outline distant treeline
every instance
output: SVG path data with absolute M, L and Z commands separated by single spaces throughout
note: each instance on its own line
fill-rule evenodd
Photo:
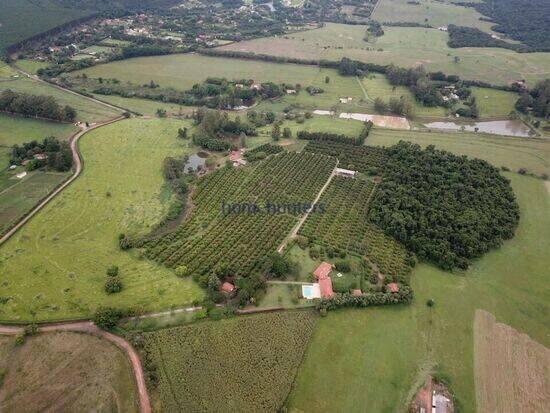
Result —
M 56 99 L 51 96 L 33 95 L 15 92 L 8 89 L 0 93 L 0 111 L 21 115 L 27 117 L 33 117 L 61 121 L 71 122 L 75 120 L 77 113 L 75 109 L 69 106 L 62 106 L 57 103 Z
M 448 27 L 449 38 L 448 45 L 453 48 L 470 47 L 493 47 L 509 49 L 518 52 L 532 52 L 537 51 L 530 47 L 522 44 L 510 43 L 500 39 L 493 38 L 491 35 L 476 28 L 450 25 Z
M 550 12 L 550 2 L 547 0 L 500 0 L 496 1 L 468 2 L 458 2 L 453 4 L 461 5 L 467 7 L 472 7 L 482 14 L 491 18 L 491 21 L 497 24 L 491 28 L 497 32 L 504 33 L 511 38 L 522 42 L 531 48 L 532 51 L 550 51 L 550 24 L 549 20 Z

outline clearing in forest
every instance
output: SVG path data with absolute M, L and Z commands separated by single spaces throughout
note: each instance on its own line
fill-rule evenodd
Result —
M 532 339 L 528 336 L 503 323 L 498 323 L 493 315 L 483 310 L 477 310 L 475 315 L 474 330 L 474 357 L 476 388 L 476 396 L 479 413 L 502 412 L 543 412 L 550 404 L 550 349 Z

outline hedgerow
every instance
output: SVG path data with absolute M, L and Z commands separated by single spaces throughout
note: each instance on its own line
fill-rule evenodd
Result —
M 250 150 L 246 151 L 244 156 L 246 159 L 251 161 L 263 159 L 268 156 L 282 152 L 284 149 L 280 146 L 267 143 Z
M 219 321 L 205 321 L 186 326 L 155 331 L 144 334 L 144 352 L 147 356 L 146 368 L 151 369 L 155 387 L 153 404 L 156 412 L 175 412 L 179 411 L 196 412 L 222 412 L 226 411 L 247 412 L 275 412 L 281 409 L 290 390 L 298 368 L 317 321 L 317 317 L 313 311 L 298 311 L 242 316 Z
M 317 140 L 308 142 L 303 151 L 313 152 L 336 157 L 339 159 L 339 167 L 354 170 L 365 173 L 376 172 L 384 166 L 387 155 L 383 148 L 367 146 L 356 146 L 343 142 L 331 140 Z

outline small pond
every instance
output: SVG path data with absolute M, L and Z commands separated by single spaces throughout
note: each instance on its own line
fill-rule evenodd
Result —
M 424 124 L 428 128 L 454 130 L 462 130 L 474 132 L 478 129 L 477 131 L 492 134 L 508 136 L 523 137 L 527 137 L 534 136 L 534 133 L 524 123 L 519 120 L 500 120 L 498 121 L 487 121 L 468 123 L 459 123 L 451 121 L 447 122 L 434 122 Z

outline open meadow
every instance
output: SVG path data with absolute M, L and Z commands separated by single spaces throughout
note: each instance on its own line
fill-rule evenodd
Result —
M 145 352 L 158 374 L 158 384 L 152 388 L 154 412 L 201 411 L 232 411 L 241 412 L 264 411 L 278 411 L 285 401 L 310 338 L 315 328 L 318 317 L 314 311 L 290 311 L 288 312 L 242 316 L 226 320 L 198 322 L 192 325 L 153 331 L 144 334 Z
M 367 144 L 377 146 L 391 146 L 402 140 L 413 142 L 423 147 L 434 145 L 438 148 L 462 155 L 485 160 L 497 167 L 505 166 L 513 171 L 517 171 L 521 168 L 538 175 L 545 174 L 550 174 L 550 140 L 541 138 L 525 138 L 503 137 L 486 134 L 463 132 L 450 132 L 417 130 L 409 131 L 398 131 L 379 128 L 374 128 L 367 139 Z
M 450 24 L 477 28 L 491 34 L 495 33 L 491 29 L 493 23 L 479 19 L 484 16 L 473 8 L 463 6 L 456 4 L 450 0 L 421 0 L 416 2 L 412 2 L 408 0 L 380 0 L 375 11 L 372 15 L 372 19 L 382 22 L 409 22 L 423 24 L 428 24 L 434 27 L 446 26 Z
M 474 48 L 470 47 L 454 49 L 447 45 L 448 33 L 435 29 L 408 27 L 384 27 L 384 36 L 373 38 L 368 42 L 363 41 L 366 26 L 327 23 L 323 28 L 294 33 L 282 36 L 256 39 L 223 46 L 220 50 L 230 50 L 306 59 L 317 59 L 338 60 L 345 57 L 370 63 L 387 64 L 391 63 L 403 67 L 410 67 L 424 65 L 428 71 L 442 71 L 447 74 L 456 74 L 465 79 L 474 79 L 496 84 L 505 84 L 518 79 L 526 79 L 532 87 L 536 81 L 549 77 L 550 58 L 547 53 L 517 53 L 511 50 L 495 48 Z M 455 64 L 455 55 L 460 60 Z
M 116 305 L 120 307 L 139 307 L 147 310 L 166 309 L 173 305 L 182 306 L 202 297 L 202 292 L 192 281 L 178 278 L 169 270 L 141 258 L 136 254 L 120 251 L 118 244 L 118 234 L 145 235 L 166 212 L 172 196 L 170 191 L 163 187 L 162 162 L 166 156 L 182 155 L 189 152 L 188 144 L 177 140 L 177 129 L 190 124 L 175 120 L 139 120 L 133 119 L 119 122 L 91 132 L 81 139 L 80 148 L 85 165 L 82 175 L 5 244 L 0 249 L 0 279 L 5 303 L 0 305 L 0 319 L 21 320 L 47 320 L 88 316 L 100 305 Z M 106 269 L 112 265 L 118 265 L 124 288 L 121 293 L 109 295 L 105 294 Z
M 503 322 L 548 347 L 550 340 L 546 332 L 550 298 L 546 284 L 550 258 L 547 252 L 550 248 L 550 197 L 542 180 L 511 174 L 505 174 L 511 181 L 521 209 L 522 217 L 514 238 L 500 248 L 475 261 L 468 271 L 454 274 L 445 272 L 427 264 L 419 264 L 412 274 L 412 286 L 416 294 L 412 306 L 339 311 L 331 313 L 320 321 L 298 374 L 296 385 L 289 399 L 290 411 L 363 411 L 362 406 L 374 406 L 372 411 L 402 411 L 429 372 L 443 373 L 449 379 L 451 388 L 457 397 L 462 412 L 476 412 L 476 393 L 474 379 L 474 321 L 476 309 L 484 309 L 494 314 L 499 322 Z M 430 308 L 425 304 L 430 297 L 436 304 Z
M 53 96 L 61 106 L 68 105 L 76 109 L 78 120 L 92 123 L 113 118 L 120 115 L 122 111 L 105 106 L 79 95 L 68 92 L 47 84 L 38 80 L 20 74 L 4 63 L 0 61 L 0 92 L 9 89 L 20 93 L 24 93 L 36 95 Z
M 132 368 L 126 354 L 106 340 L 83 333 L 60 332 L 41 334 L 35 337 L 29 337 L 22 346 L 15 345 L 15 337 L 0 337 L 0 375 L 3 379 L 0 391 L 0 411 L 8 413 L 47 411 L 83 412 L 85 411 L 131 413 L 139 411 L 137 393 Z

